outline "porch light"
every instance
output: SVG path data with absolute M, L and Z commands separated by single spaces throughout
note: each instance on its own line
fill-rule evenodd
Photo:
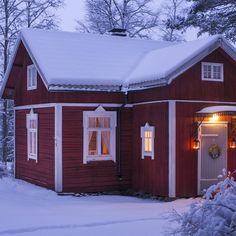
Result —
M 194 139 L 193 144 L 193 149 L 195 150 L 199 150 L 200 148 L 200 141 L 198 139 Z M 236 143 L 235 144 L 236 146 Z
M 231 149 L 235 149 L 236 147 L 236 140 L 233 138 L 230 142 L 230 147 Z
M 210 119 L 210 121 L 215 122 L 219 120 L 219 116 L 218 115 L 214 113 Z

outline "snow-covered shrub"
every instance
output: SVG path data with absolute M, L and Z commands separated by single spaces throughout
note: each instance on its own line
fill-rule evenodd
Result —
M 225 179 L 217 184 L 209 187 L 204 196 L 202 200 L 192 205 L 188 213 L 181 215 L 176 214 L 175 218 L 180 224 L 179 228 L 174 231 L 173 234 L 183 235 L 185 236 L 189 235 L 204 236 L 236 235 L 236 182 L 232 176 L 235 172 L 233 173 L 228 173 L 228 175 L 225 175 Z

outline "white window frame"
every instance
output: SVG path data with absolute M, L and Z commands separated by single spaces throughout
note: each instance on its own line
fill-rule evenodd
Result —
M 117 121 L 116 112 L 114 111 L 107 111 L 101 106 L 100 106 L 94 111 L 84 111 L 83 114 L 83 163 L 86 164 L 91 161 L 104 161 L 111 160 L 115 162 L 116 162 L 116 129 Z M 109 129 L 111 133 L 110 134 L 110 155 L 101 155 L 101 151 L 99 147 L 98 149 L 98 155 L 89 155 L 88 150 L 89 141 L 88 143 L 89 136 L 89 132 L 90 130 L 89 126 L 88 121 L 90 117 L 109 117 L 110 119 L 110 127 Z M 97 144 L 98 146 L 102 143 L 99 137 L 98 140 Z M 97 132 L 100 132 L 105 128 L 97 128 L 100 130 Z M 100 137 L 100 135 L 97 136 Z
M 151 160 L 154 160 L 154 146 L 155 132 L 155 128 L 154 126 L 150 126 L 149 123 L 146 123 L 144 127 L 143 125 L 140 130 L 141 131 L 142 145 L 142 154 L 141 159 L 144 159 L 146 157 L 151 157 Z M 151 152 L 149 152 L 145 151 L 145 132 L 147 131 L 152 132 L 151 143 Z
M 30 112 L 31 113 L 26 114 L 26 119 L 27 137 L 27 159 L 30 160 L 36 160 L 34 161 L 38 162 L 38 114 L 34 113 L 32 108 Z M 30 148 L 30 133 L 36 133 L 35 138 L 36 136 L 35 144 L 37 145 L 34 147 Z M 35 128 L 31 128 L 30 125 L 30 121 L 33 120 L 36 122 L 36 126 Z M 35 153 L 31 153 L 30 150 L 35 150 Z M 32 140 L 32 145 L 34 145 L 34 143 Z M 33 138 L 33 135 L 32 136 Z
M 34 64 L 30 65 L 28 65 L 27 68 L 27 90 L 32 90 L 37 89 L 37 70 Z M 33 82 L 34 80 L 34 84 Z
M 202 62 L 201 65 L 201 77 L 203 81 L 214 81 L 223 82 L 224 80 L 224 64 L 222 63 L 214 63 L 206 62 Z M 221 79 L 214 79 L 213 76 L 213 70 L 214 66 L 220 66 L 221 70 Z M 205 78 L 204 75 L 204 68 L 205 64 L 207 66 L 211 66 L 211 78 Z

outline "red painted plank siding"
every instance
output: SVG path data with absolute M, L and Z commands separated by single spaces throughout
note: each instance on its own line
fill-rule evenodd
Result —
M 223 50 L 219 49 L 209 55 L 201 61 L 179 76 L 168 86 L 149 89 L 131 92 L 129 94 L 129 102 L 133 103 L 156 100 L 174 99 L 193 100 L 223 101 L 236 101 L 236 92 L 235 94 L 236 81 L 235 77 L 236 73 L 236 64 Z M 211 62 L 224 63 L 224 82 L 201 81 L 201 62 Z
M 83 164 L 83 111 L 88 110 L 94 110 L 97 108 L 69 107 L 63 107 L 63 139 L 62 143 L 63 155 L 63 191 L 84 192 L 106 191 L 129 188 L 131 181 L 131 174 L 132 144 L 131 120 L 132 114 L 130 109 L 124 109 L 121 115 L 121 156 L 122 160 L 121 164 L 122 172 L 122 180 L 119 180 L 118 171 L 118 164 L 111 161 L 96 161 Z
M 69 92 L 49 92 L 45 86 L 38 73 L 37 88 L 38 89 L 27 91 L 27 66 L 32 64 L 32 61 L 22 43 L 21 43 L 18 50 L 12 71 L 11 71 L 9 79 L 6 88 L 15 88 L 14 97 L 16 107 L 17 106 L 27 105 L 31 104 L 52 103 L 124 103 L 124 94 L 120 92 L 99 92 L 93 91 L 85 92 L 87 91 Z M 5 93 L 5 97 L 9 97 L 6 92 Z
M 39 185 L 44 186 L 51 189 L 54 189 L 54 171 L 55 167 L 54 160 L 54 108 L 45 108 L 43 109 L 34 109 L 34 113 L 38 113 L 38 164 L 33 160 L 27 160 L 27 139 L 26 118 L 26 114 L 29 113 L 29 110 L 22 110 L 16 111 L 16 131 L 15 135 L 16 139 L 16 177 L 30 182 Z
M 195 113 L 205 107 L 217 105 L 221 105 L 223 104 L 200 103 L 191 103 L 177 102 L 176 105 L 176 193 L 178 197 L 197 196 L 197 185 L 198 153 L 197 151 L 192 149 L 192 145 L 194 129 L 194 117 Z M 236 150 L 228 149 L 228 168 L 232 171 L 236 169 Z
M 133 107 L 133 138 L 134 156 L 132 164 L 133 168 L 133 187 L 136 191 L 140 191 L 157 195 L 165 196 L 168 195 L 168 103 L 161 103 L 157 104 L 153 104 L 138 106 Z M 145 125 L 147 121 L 151 126 L 155 126 L 155 138 L 154 151 L 155 159 L 152 161 L 150 157 L 146 157 L 143 161 L 141 158 L 141 146 L 140 127 Z

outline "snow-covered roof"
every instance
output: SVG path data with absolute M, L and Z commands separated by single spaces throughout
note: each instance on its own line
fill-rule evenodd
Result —
M 35 65 L 45 84 L 49 90 L 122 90 L 141 89 L 147 87 L 165 85 L 169 83 L 180 74 L 217 48 L 221 47 L 236 60 L 236 54 L 235 50 L 222 36 L 218 35 L 189 42 L 178 43 L 162 42 L 150 40 L 131 39 L 126 37 L 112 36 L 54 31 L 48 31 L 32 29 L 26 29 L 21 31 L 20 38 L 18 42 L 22 41 Z M 6 83 L 13 63 L 14 57 L 8 68 L 5 78 Z
M 211 107 L 206 107 L 197 112 L 199 114 L 210 114 L 215 113 L 230 112 L 236 112 L 236 106 L 209 106 Z
M 58 88 L 70 85 L 71 88 L 78 86 L 122 86 L 125 79 L 135 66 L 143 57 L 146 53 L 152 50 L 165 47 L 171 44 L 167 42 L 162 42 L 142 40 L 138 40 L 116 36 L 106 36 L 91 34 L 74 33 L 64 32 L 57 32 L 27 29 L 21 32 L 21 37 L 27 48 L 33 56 L 45 78 L 49 88 L 54 86 Z

